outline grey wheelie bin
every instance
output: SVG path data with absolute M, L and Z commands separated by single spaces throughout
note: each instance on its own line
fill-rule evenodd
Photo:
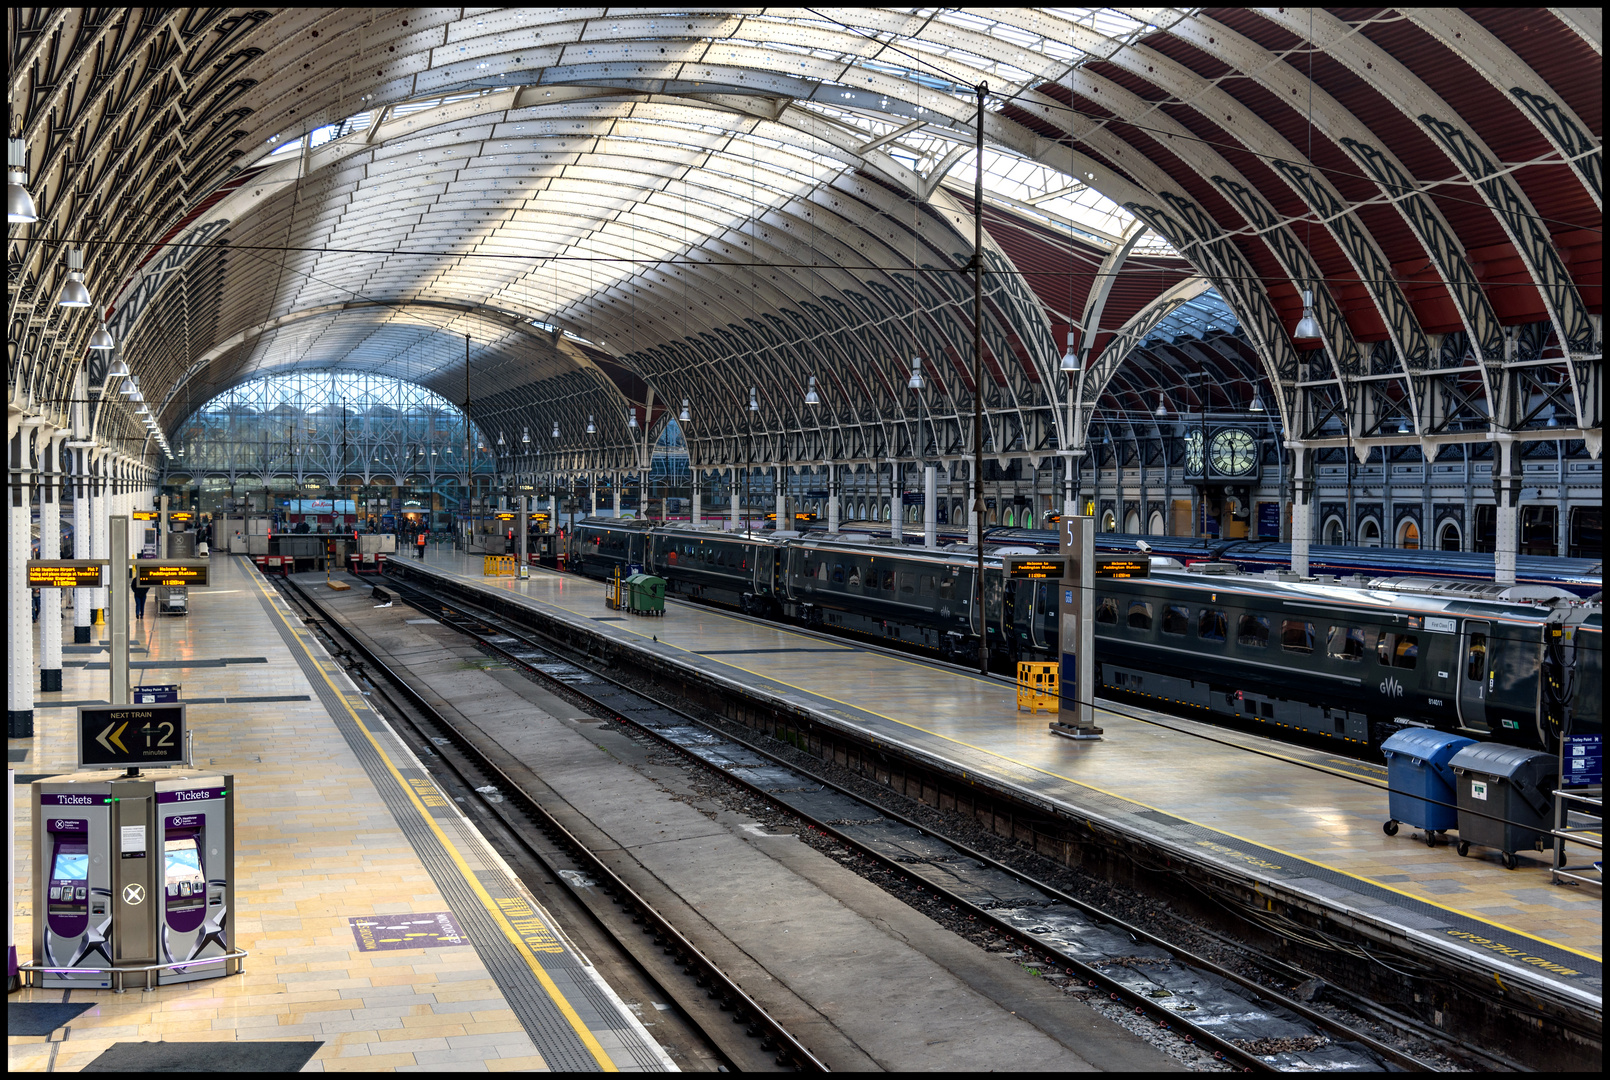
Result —
M 1448 763 L 1457 776 L 1459 855 L 1466 856 L 1472 843 L 1500 850 L 1504 867 L 1514 869 L 1517 864 L 1516 851 L 1543 848 L 1545 838 L 1552 845 L 1551 826 L 1553 787 L 1557 778 L 1558 758 L 1545 752 L 1493 743 L 1474 743 L 1459 750 Z
M 1407 728 L 1397 732 L 1384 741 L 1381 748 L 1388 764 L 1389 818 L 1382 827 L 1387 836 L 1396 835 L 1400 824 L 1422 829 L 1427 846 L 1435 846 L 1435 833 L 1444 833 L 1458 826 L 1454 773 L 1448 763 L 1460 749 L 1476 741 L 1470 738 L 1426 728 Z

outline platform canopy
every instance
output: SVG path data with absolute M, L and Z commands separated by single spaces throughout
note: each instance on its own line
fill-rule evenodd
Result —
M 163 431 L 242 381 L 297 370 L 364 372 L 407 379 L 468 408 L 483 431 L 531 434 L 510 470 L 631 469 L 686 401 L 688 450 L 700 465 L 971 457 L 976 87 L 984 93 L 984 453 L 1038 461 L 1083 445 L 1091 416 L 1265 403 L 1292 443 L 1360 447 L 1516 438 L 1581 439 L 1597 454 L 1601 428 L 1602 31 L 1599 9 L 1474 9 L 749 9 L 17 8 L 8 19 L 11 118 L 38 221 L 10 227 L 10 413 L 62 426 L 81 365 L 94 395 L 116 359 L 128 365 Z M 144 439 L 128 397 L 101 407 L 97 439 Z M 57 306 L 76 249 L 93 308 Z M 1295 338 L 1307 288 L 1318 337 Z M 1072 384 L 1060 369 L 1070 338 L 1083 373 Z M 101 313 L 117 347 L 89 350 Z

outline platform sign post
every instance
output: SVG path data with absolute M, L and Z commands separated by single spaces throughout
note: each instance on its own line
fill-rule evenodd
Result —
M 109 517 L 109 552 L 111 560 L 111 572 L 108 584 L 109 599 L 110 701 L 113 705 L 129 703 L 129 609 L 131 596 L 128 534 L 129 518 L 119 515 Z
M 1059 691 L 1060 695 L 1059 717 L 1049 725 L 1052 733 L 1080 740 L 1098 740 L 1104 731 L 1095 724 L 1093 699 L 1095 686 L 1093 649 L 1095 558 L 1094 548 L 1095 524 L 1093 517 L 1065 515 L 1059 520 L 1060 553 L 1066 565 L 1060 583 L 1059 623 L 1060 649 Z

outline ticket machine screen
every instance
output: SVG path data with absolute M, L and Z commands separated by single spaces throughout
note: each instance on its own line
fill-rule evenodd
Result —
M 193 905 L 182 902 L 194 897 L 196 906 L 200 905 L 205 892 L 205 881 L 200 862 L 200 854 L 194 837 L 170 838 L 165 839 L 165 886 L 170 910 L 177 906 L 188 907 Z
M 55 845 L 50 882 L 47 895 L 47 916 L 51 929 L 60 936 L 71 937 L 83 932 L 87 922 L 89 857 L 86 839 L 58 839 Z M 83 837 L 81 833 L 64 835 Z

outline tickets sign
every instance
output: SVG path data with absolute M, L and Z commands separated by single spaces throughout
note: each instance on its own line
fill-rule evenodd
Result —
M 29 560 L 27 564 L 29 588 L 97 588 L 102 586 L 103 568 L 108 565 L 106 560 Z

